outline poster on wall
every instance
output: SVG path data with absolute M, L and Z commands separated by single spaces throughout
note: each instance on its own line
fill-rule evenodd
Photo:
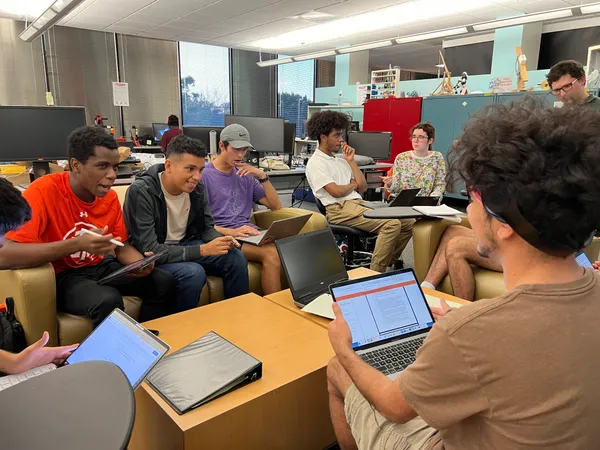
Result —
M 498 93 L 511 92 L 513 88 L 513 82 L 512 77 L 495 77 L 490 80 L 489 88 L 492 93 Z
M 371 85 L 369 84 L 357 84 L 357 104 L 359 105 L 363 105 L 370 96 L 371 90 Z
M 128 83 L 118 82 L 113 82 L 113 102 L 114 106 L 129 106 L 129 100 Z

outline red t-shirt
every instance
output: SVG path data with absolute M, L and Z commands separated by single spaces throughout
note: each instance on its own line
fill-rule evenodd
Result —
M 178 128 L 174 129 L 170 129 L 165 132 L 162 137 L 161 142 L 160 144 L 163 151 L 164 153 L 169 143 L 173 138 L 182 134 L 182 130 Z
M 112 190 L 103 198 L 95 198 L 94 202 L 87 203 L 78 198 L 71 188 L 69 180 L 69 172 L 64 172 L 44 176 L 36 180 L 24 191 L 23 196 L 28 202 L 32 209 L 32 219 L 17 231 L 8 233 L 6 237 L 11 240 L 21 243 L 49 243 L 72 238 L 79 236 L 82 228 L 90 229 L 108 227 L 108 232 L 123 241 L 127 241 L 128 235 L 123 218 L 121 206 L 116 192 Z M 72 268 L 79 268 L 97 265 L 103 260 L 102 256 L 93 255 L 86 252 L 78 252 L 65 258 L 57 260 L 52 263 L 56 273 Z

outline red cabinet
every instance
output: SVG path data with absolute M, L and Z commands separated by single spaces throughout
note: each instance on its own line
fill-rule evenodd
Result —
M 414 98 L 395 98 L 368 100 L 364 106 L 363 131 L 369 131 L 392 132 L 392 143 L 391 158 L 388 162 L 392 163 L 398 154 L 413 149 L 408 135 L 411 128 L 421 121 L 422 97 Z

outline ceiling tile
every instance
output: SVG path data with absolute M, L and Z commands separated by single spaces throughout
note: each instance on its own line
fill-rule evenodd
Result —
M 197 22 L 188 21 L 183 19 L 176 19 L 172 21 L 169 21 L 166 25 L 170 27 L 174 27 L 179 28 L 183 30 L 195 30 L 199 29 L 203 26 L 202 25 L 197 23 Z
M 142 23 L 148 23 L 149 25 L 156 26 L 163 24 L 165 22 L 164 18 L 157 15 L 146 14 L 141 12 L 138 12 L 127 17 L 127 20 L 130 20 Z
M 561 0 L 541 0 L 543 1 L 538 1 L 515 5 L 510 6 L 518 11 L 526 14 L 535 13 L 561 8 L 569 7 L 570 5 L 565 3 Z
M 204 31 L 190 31 L 180 37 L 181 40 L 189 39 L 196 40 L 209 40 L 214 39 L 219 37 L 219 36 L 213 33 L 208 32 Z

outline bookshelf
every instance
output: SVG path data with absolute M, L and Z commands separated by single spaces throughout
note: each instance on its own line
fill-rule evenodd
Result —
M 376 99 L 392 97 L 398 97 L 398 92 L 400 76 L 400 69 L 390 69 L 386 70 L 377 70 L 371 72 L 371 98 Z

